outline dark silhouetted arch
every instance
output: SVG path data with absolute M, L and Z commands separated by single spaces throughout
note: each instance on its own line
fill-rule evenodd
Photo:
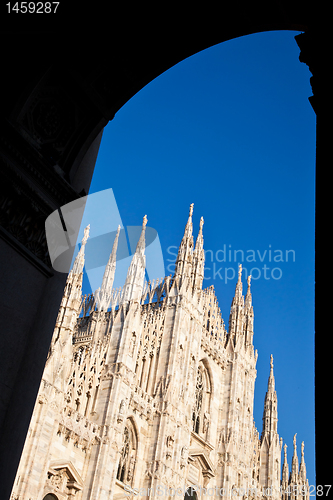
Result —
M 328 146 L 331 140 L 328 136 L 328 89 L 331 79 L 323 52 L 329 46 L 324 39 L 324 19 L 330 18 L 329 5 L 318 14 L 316 3 L 287 0 L 274 0 L 269 2 L 240 0 L 219 5 L 204 4 L 187 10 L 183 17 L 181 6 L 146 12 L 140 3 L 138 12 L 126 5 L 113 12 L 111 20 L 106 4 L 80 3 L 80 12 L 68 11 L 69 7 L 61 2 L 57 16 L 31 16 L 28 23 L 25 15 L 3 15 L 4 26 L 1 32 L 3 50 L 2 57 L 0 163 L 1 167 L 0 244 L 2 289 L 0 299 L 1 324 L 0 367 L 0 497 L 5 500 L 9 497 L 43 370 L 65 282 L 66 275 L 52 271 L 46 243 L 44 223 L 49 214 L 63 205 L 86 194 L 89 189 L 103 129 L 121 107 L 149 82 L 174 65 L 199 51 L 221 42 L 252 33 L 274 30 L 298 30 L 306 32 L 296 37 L 301 53 L 301 61 L 306 62 L 314 76 L 310 79 L 315 93 L 311 98 L 311 104 L 317 114 L 317 169 L 327 168 Z M 328 213 L 329 183 L 321 197 L 325 205 L 317 208 L 317 216 Z M 319 360 L 323 367 L 330 364 L 325 357 L 328 353 L 322 352 Z M 328 436 L 318 437 L 323 426 L 317 426 L 317 439 L 327 443 Z M 316 384 L 321 386 L 320 377 L 316 373 Z M 324 312 L 329 306 L 321 303 Z M 324 469 L 317 466 L 317 474 Z M 98 35 L 91 30 L 97 27 Z M 324 385 L 327 375 L 322 380 Z

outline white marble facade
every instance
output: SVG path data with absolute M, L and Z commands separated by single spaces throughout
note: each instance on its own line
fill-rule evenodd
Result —
M 225 326 L 213 287 L 202 289 L 204 269 L 203 220 L 194 246 L 191 205 L 190 212 L 178 253 L 175 274 L 158 282 L 145 284 L 145 230 L 148 219 L 144 217 L 141 235 L 122 291 L 112 289 L 116 263 L 118 232 L 105 271 L 101 288 L 93 295 L 82 298 L 82 285 L 85 245 L 89 235 L 89 226 L 85 232 L 82 245 L 66 284 L 47 361 L 12 494 L 12 499 L 27 500 L 101 500 L 158 497 L 167 500 L 186 497 L 199 499 L 225 497 L 287 499 L 286 489 L 292 492 L 290 499 L 308 499 L 303 442 L 301 448 L 301 460 L 299 465 L 295 439 L 291 468 L 289 472 L 285 445 L 283 466 L 281 471 L 282 440 L 277 433 L 278 414 L 272 356 L 270 362 L 271 366 L 263 412 L 263 429 L 260 436 L 253 419 L 253 408 L 257 353 L 253 345 L 253 312 L 250 277 L 247 281 L 247 292 L 243 295 L 242 270 L 240 266 L 229 318 L 229 328 Z

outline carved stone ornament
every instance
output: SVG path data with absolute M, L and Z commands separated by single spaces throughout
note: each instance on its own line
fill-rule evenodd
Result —
M 83 489 L 83 482 L 80 475 L 71 462 L 65 462 L 60 460 L 55 462 L 54 462 L 48 471 L 44 489 L 44 494 L 53 493 L 61 499 L 70 498 L 74 497 L 77 493 Z

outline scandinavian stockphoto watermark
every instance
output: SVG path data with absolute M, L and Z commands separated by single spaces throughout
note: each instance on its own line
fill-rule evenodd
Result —
M 192 498 L 192 499 L 205 496 L 211 497 L 224 496 L 230 497 L 230 495 L 235 496 L 242 496 L 246 495 L 257 496 L 257 490 L 255 487 L 247 488 L 236 488 L 234 485 L 232 489 L 215 486 L 209 487 L 204 487 L 200 485 L 172 487 L 162 484 L 157 484 L 156 486 L 150 487 L 143 487 L 139 489 L 132 488 L 128 485 L 124 485 L 125 495 L 128 496 L 153 497 L 177 498 Z M 271 491 L 265 491 L 266 496 L 271 496 Z
M 255 487 L 251 487 L 246 488 L 233 486 L 232 488 L 220 487 L 217 486 L 205 487 L 198 485 L 187 487 L 171 487 L 163 484 L 159 484 L 154 487 L 133 488 L 128 485 L 124 485 L 125 496 L 153 497 L 178 498 L 202 498 L 205 496 L 217 498 L 217 496 L 231 498 L 240 497 L 244 498 L 244 496 L 253 498 L 265 496 L 267 498 L 278 495 L 284 494 L 289 497 L 307 498 L 307 496 L 328 496 L 330 490 L 332 485 L 310 485 L 306 484 L 298 485 L 289 485 L 285 488 L 281 485 L 275 493 L 272 486 L 266 488 L 264 487 L 259 490 Z
M 116 280 L 122 285 L 125 281 L 127 270 L 136 247 L 141 231 L 141 226 L 123 226 L 119 211 L 112 188 L 82 197 L 61 207 L 50 215 L 45 222 L 46 235 L 49 253 L 53 268 L 57 271 L 68 273 L 74 258 L 78 251 L 80 238 L 86 226 L 90 224 L 90 236 L 86 246 L 85 261 L 85 268 L 92 290 L 97 289 L 101 282 L 107 261 L 119 226 L 121 227 L 118 244 Z M 224 244 L 217 250 L 205 250 L 204 280 L 208 281 L 219 280 L 226 284 L 237 277 L 238 266 L 241 262 L 245 279 L 251 274 L 253 280 L 263 279 L 268 280 L 280 280 L 283 275 L 283 266 L 296 262 L 296 252 L 292 249 L 274 249 L 270 243 L 263 249 L 234 249 L 231 244 Z M 146 226 L 145 235 L 146 272 L 149 279 L 161 278 L 168 274 L 173 275 L 179 247 L 175 245 L 169 246 L 166 251 L 166 259 L 164 260 L 160 242 L 156 229 Z
M 242 263 L 243 276 L 246 278 L 251 274 L 253 280 L 263 279 L 268 280 L 280 280 L 283 275 L 282 265 L 286 263 L 294 263 L 296 260 L 296 252 L 292 249 L 274 249 L 270 243 L 265 249 L 249 249 L 245 250 L 241 249 L 234 249 L 231 244 L 223 244 L 221 248 L 215 251 L 211 250 L 205 250 L 204 280 L 220 280 L 226 284 L 237 276 L 238 265 Z M 175 269 L 175 265 L 178 251 L 178 247 L 172 245 L 167 248 L 166 268 L 168 273 L 173 273 Z
M 117 263 L 117 271 L 116 278 L 118 282 L 117 286 L 122 286 L 126 279 L 127 271 L 136 248 L 142 229 L 141 224 L 137 226 L 124 226 L 113 191 L 109 188 L 77 199 L 61 207 L 48 216 L 45 223 L 46 238 L 52 267 L 59 272 L 68 273 L 79 250 L 85 228 L 89 225 L 90 229 L 89 238 L 86 243 L 85 254 L 85 270 L 92 290 L 96 290 L 101 284 L 104 272 L 117 232 L 118 225 L 120 229 L 116 259 Z M 145 242 L 146 272 L 149 279 L 165 277 L 165 270 L 162 249 L 157 231 L 148 225 L 145 229 Z

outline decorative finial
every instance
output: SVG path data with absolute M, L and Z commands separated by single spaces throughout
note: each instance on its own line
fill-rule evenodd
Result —
M 249 289 L 251 285 L 251 275 L 249 275 L 247 279 L 247 283 Z
M 238 279 L 241 280 L 242 270 L 242 264 L 239 264 L 238 275 Z
M 143 220 L 142 228 L 146 227 L 148 221 L 147 216 L 148 215 L 144 215 Z
M 200 228 L 201 230 L 204 223 L 204 219 L 205 218 L 201 217 L 200 222 Z
M 193 213 L 193 210 L 194 204 L 193 202 L 190 206 L 189 215 L 191 217 Z
M 301 456 L 304 457 L 304 441 L 302 441 L 301 446 Z
M 294 449 L 296 449 L 296 437 L 297 433 L 296 433 L 293 438 L 293 441 Z
M 286 459 L 287 456 L 287 444 L 284 444 L 284 455 Z
M 84 230 L 84 236 L 83 236 L 81 244 L 84 245 L 85 245 L 89 237 L 90 228 L 90 224 L 88 224 L 88 225 Z
M 273 368 L 273 356 L 271 353 L 270 358 L 270 365 L 272 371 Z

